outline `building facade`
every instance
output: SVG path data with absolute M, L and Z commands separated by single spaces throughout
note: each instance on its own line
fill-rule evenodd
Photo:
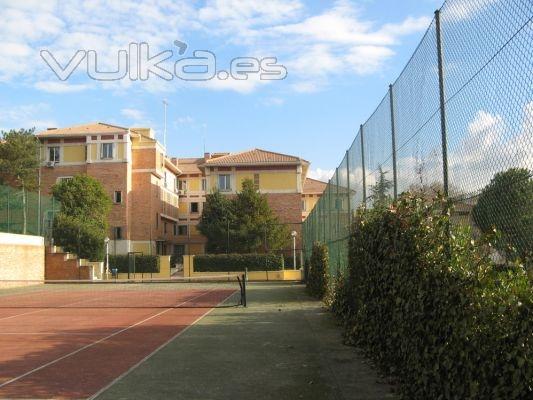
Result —
M 172 254 L 177 234 L 179 198 L 176 187 L 177 177 L 181 172 L 166 156 L 164 147 L 155 139 L 153 130 L 146 128 L 127 128 L 101 123 L 93 123 L 58 129 L 50 129 L 36 134 L 41 142 L 41 162 L 40 172 L 43 191 L 49 193 L 53 185 L 63 179 L 68 179 L 79 174 L 86 174 L 100 181 L 112 200 L 112 207 L 109 218 L 109 236 L 112 253 L 123 254 L 130 252 L 139 252 L 145 254 Z
M 43 191 L 49 193 L 53 185 L 63 179 L 68 179 L 78 174 L 86 174 L 100 181 L 113 202 L 109 220 L 109 235 L 112 253 L 123 254 L 130 252 L 139 252 L 145 254 L 201 254 L 205 252 L 206 239 L 197 229 L 206 199 L 206 195 L 216 190 L 230 196 L 240 192 L 244 179 L 251 179 L 260 193 L 264 194 L 270 207 L 281 222 L 297 233 L 297 246 L 300 247 L 301 224 L 322 193 L 325 183 L 307 178 L 309 162 L 298 157 L 257 149 L 236 153 L 207 153 L 201 158 L 168 158 L 165 149 L 155 138 L 154 131 L 148 128 L 126 128 L 103 123 L 92 123 L 60 129 L 53 128 L 36 134 L 41 142 L 41 182 Z

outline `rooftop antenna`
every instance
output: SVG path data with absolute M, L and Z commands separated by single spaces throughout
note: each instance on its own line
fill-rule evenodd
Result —
M 163 98 L 164 112 L 164 125 L 163 142 L 165 150 L 166 153 L 166 145 L 167 127 L 167 109 L 168 103 L 165 98 L 164 100 Z

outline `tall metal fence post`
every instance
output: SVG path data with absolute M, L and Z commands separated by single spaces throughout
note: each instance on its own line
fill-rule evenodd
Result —
M 348 227 L 351 227 L 351 221 L 352 217 L 351 212 L 351 201 L 350 178 L 349 157 L 349 152 L 347 149 L 346 154 L 346 162 L 347 182 L 347 196 L 348 204 L 347 202 L 348 222 Z
M 436 34 L 437 49 L 438 65 L 439 88 L 440 102 L 441 135 L 443 171 L 443 186 L 444 194 L 447 199 L 449 195 L 448 176 L 448 166 L 447 143 L 447 132 L 446 121 L 445 100 L 444 73 L 441 30 L 440 15 L 440 10 L 435 10 Z
M 394 109 L 393 86 L 391 83 L 389 86 L 390 112 L 391 116 L 391 126 L 392 148 L 393 174 L 393 191 L 394 199 L 396 201 L 398 192 L 397 185 L 397 164 L 396 143 L 395 126 Z
M 337 190 L 336 191 L 336 195 L 335 206 L 337 210 L 337 219 L 335 239 L 335 245 L 337 248 L 337 273 L 340 268 L 340 262 L 341 258 L 339 241 L 340 225 L 340 215 L 341 209 L 339 199 L 340 201 L 339 190 L 339 179 L 338 166 L 336 169 L 336 186 Z
M 360 126 L 361 153 L 362 167 L 362 177 L 363 175 L 362 184 L 363 203 L 366 207 L 367 196 L 366 191 L 366 180 L 365 161 L 364 140 L 364 129 L 362 123 Z

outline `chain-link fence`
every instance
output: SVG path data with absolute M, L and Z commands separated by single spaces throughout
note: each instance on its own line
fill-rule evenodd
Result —
M 15 188 L 8 186 L 0 185 L 0 232 L 45 236 L 46 237 L 51 237 L 51 231 L 54 215 L 59 211 L 60 205 L 53 197 L 41 195 L 35 192 L 30 192 L 26 191 L 21 188 Z
M 529 248 L 533 237 L 533 210 L 524 210 L 530 214 L 517 223 L 512 219 L 520 218 L 516 205 L 531 204 L 531 174 L 533 170 L 533 0 L 448 0 L 439 10 L 408 63 L 369 119 L 363 124 L 316 206 L 303 225 L 304 249 L 308 258 L 314 241 L 324 242 L 329 246 L 331 275 L 336 275 L 346 264 L 350 221 L 355 210 L 364 203 L 369 208 L 377 201 L 395 198 L 404 191 L 413 191 L 432 197 L 438 192 L 448 195 L 454 204 L 454 220 L 475 226 L 495 224 L 506 225 L 515 246 Z M 504 189 L 520 185 L 520 178 L 529 189 L 517 188 L 526 197 L 502 196 L 495 188 L 498 179 Z

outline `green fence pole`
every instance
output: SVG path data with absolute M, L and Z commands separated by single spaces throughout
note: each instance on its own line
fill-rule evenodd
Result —
M 398 199 L 397 198 L 397 162 L 396 145 L 395 128 L 394 109 L 393 90 L 393 86 L 391 83 L 389 86 L 390 112 L 391 116 L 391 126 L 392 148 L 393 174 L 393 192 L 394 200 Z

